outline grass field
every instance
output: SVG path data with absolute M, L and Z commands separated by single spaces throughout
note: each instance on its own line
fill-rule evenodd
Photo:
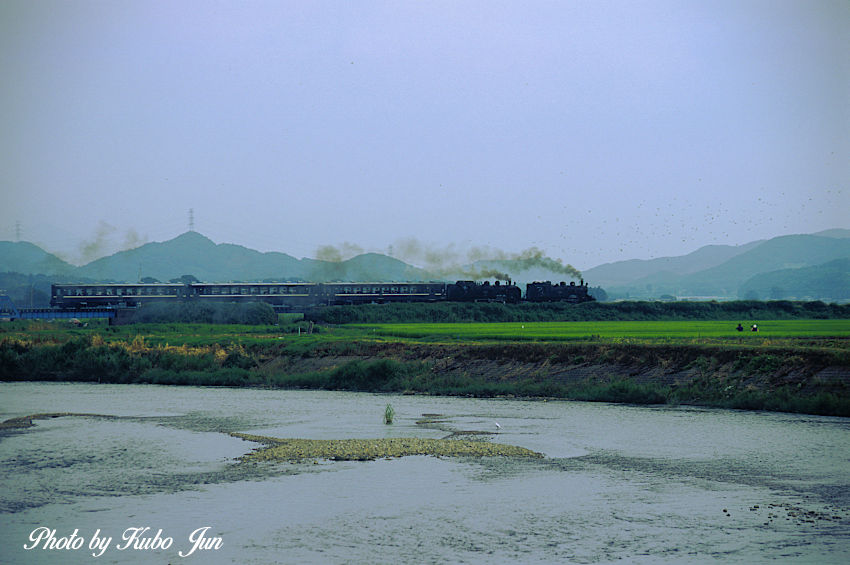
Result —
M 737 322 L 731 321 L 618 321 L 570 322 L 492 323 L 424 323 L 402 324 L 353 324 L 345 327 L 355 328 L 374 335 L 389 337 L 473 340 L 528 340 L 551 341 L 594 339 L 613 339 L 668 340 L 714 338 L 759 341 L 774 338 L 831 338 L 850 337 L 850 320 L 778 320 L 759 323 L 759 332 L 751 332 L 749 328 L 750 322 L 744 322 L 745 332 L 736 331 Z

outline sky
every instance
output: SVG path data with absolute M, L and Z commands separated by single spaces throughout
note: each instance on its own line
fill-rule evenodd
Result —
M 310 258 L 329 245 L 346 255 L 359 251 L 398 252 L 404 245 L 462 254 L 469 250 L 517 253 L 532 247 L 582 270 L 612 261 L 682 255 L 709 244 L 738 245 L 775 236 L 850 226 L 850 3 L 843 0 L 581 1 L 205 1 L 5 0 L 0 3 L 0 240 L 27 240 L 76 264 L 145 242 L 168 240 L 192 228 L 215 241 Z

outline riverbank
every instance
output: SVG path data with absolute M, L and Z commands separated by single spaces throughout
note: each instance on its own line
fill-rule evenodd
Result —
M 0 380 L 33 380 L 216 386 L 256 386 L 487 397 L 534 397 L 645 404 L 683 404 L 843 416 L 850 416 L 850 341 L 845 337 L 793 337 L 794 327 L 782 329 L 790 336 L 702 337 L 647 339 L 591 336 L 558 340 L 494 340 L 380 336 L 371 328 L 321 328 L 321 332 L 301 335 L 275 326 L 162 325 L 138 326 L 131 329 L 98 328 L 87 330 L 34 326 L 0 337 Z
M 453 344 L 362 343 L 345 353 L 333 348 L 305 356 L 272 358 L 256 370 L 273 386 L 489 397 L 494 396 L 543 397 L 642 404 L 684 404 L 850 416 L 850 367 L 844 354 L 825 348 L 780 347 L 761 350 L 727 346 L 657 345 L 644 343 L 602 344 L 538 343 L 471 345 Z

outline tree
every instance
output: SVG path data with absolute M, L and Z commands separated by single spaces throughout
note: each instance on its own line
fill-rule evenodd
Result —
M 201 282 L 196 277 L 190 274 L 187 274 L 177 278 L 172 279 L 168 282 L 174 283 L 187 284 L 191 284 Z

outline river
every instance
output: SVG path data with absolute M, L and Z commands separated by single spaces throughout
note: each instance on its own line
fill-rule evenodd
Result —
M 37 413 L 68 412 L 87 415 L 35 420 L 32 428 L 0 431 L 0 563 L 474 563 L 762 563 L 776 560 L 795 563 L 850 563 L 850 419 L 670 406 L 646 407 L 560 401 L 497 400 L 306 391 L 54 383 L 4 383 L 0 385 L 0 420 Z M 279 437 L 323 439 L 403 437 L 440 438 L 457 431 L 477 431 L 489 441 L 522 446 L 545 454 L 543 459 L 409 457 L 371 461 L 242 464 L 235 460 L 258 445 L 227 435 L 232 431 Z M 385 426 L 382 419 L 387 402 L 396 410 L 394 424 Z M 124 541 L 136 527 L 148 544 Z

